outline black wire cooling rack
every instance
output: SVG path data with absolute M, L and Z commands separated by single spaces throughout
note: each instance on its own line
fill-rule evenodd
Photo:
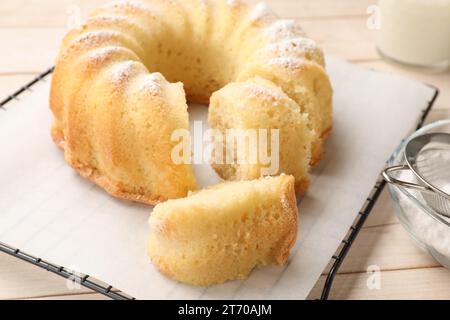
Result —
M 88 275 L 81 274 L 51 263 L 23 252 L 4 243 L 0 242 L 0 251 L 32 264 L 36 266 L 56 274 L 62 277 L 70 280 L 94 291 L 116 300 L 134 300 L 135 298 L 123 293 L 109 285 L 98 280 Z M 373 188 L 351 227 L 335 254 L 331 258 L 332 263 L 327 275 L 320 299 L 327 300 L 333 285 L 333 282 L 338 271 L 354 242 L 382 192 L 386 184 L 384 180 L 380 177 Z M 5 110 L 5 105 L 14 100 L 20 100 L 20 96 L 26 91 L 30 91 L 33 86 L 41 81 L 45 82 L 47 77 L 53 72 L 54 66 L 41 74 L 2 101 L 0 103 L 0 109 Z M 422 114 L 417 124 L 417 129 L 422 127 L 439 93 L 438 89 L 434 87 L 435 94 Z

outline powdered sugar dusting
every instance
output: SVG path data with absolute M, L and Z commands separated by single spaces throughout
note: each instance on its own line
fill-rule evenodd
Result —
M 267 4 L 263 2 L 261 2 L 257 4 L 251 14 L 250 13 L 250 18 L 252 21 L 256 21 L 261 19 L 271 14 L 271 12 Z
M 290 211 L 291 209 L 290 203 L 289 202 L 285 195 L 282 195 L 281 200 L 280 198 L 281 205 L 284 211 Z
M 270 38 L 271 40 L 276 39 L 287 39 L 299 37 L 305 37 L 306 35 L 298 23 L 294 20 L 289 20 L 283 19 L 277 21 L 268 28 L 267 30 L 266 36 Z
M 97 30 L 95 31 L 87 32 L 76 38 L 71 42 L 71 44 L 78 43 L 84 43 L 88 42 L 88 43 L 93 45 L 97 45 L 103 42 L 103 41 L 112 39 L 117 37 L 121 35 L 118 31 L 106 30 Z
M 302 60 L 293 57 L 283 56 L 284 57 L 280 57 L 274 58 L 269 60 L 268 64 L 271 65 L 275 65 L 282 66 L 288 69 L 295 69 L 302 65 Z
M 238 0 L 227 0 L 227 5 L 231 7 L 235 7 L 235 6 L 239 5 L 240 1 Z
M 280 55 L 288 55 L 292 53 L 302 54 L 302 53 L 314 51 L 318 49 L 316 42 L 311 39 L 302 37 L 297 38 L 288 40 L 285 40 L 275 43 L 269 45 L 264 48 L 263 51 L 274 53 Z
M 402 210 L 409 222 L 409 226 L 413 234 L 421 241 L 449 259 L 450 259 L 450 227 L 428 215 L 425 211 L 405 195 L 401 192 L 398 191 L 399 203 Z M 399 175 L 399 179 L 409 181 L 418 182 L 413 173 L 409 171 L 404 171 Z M 426 203 L 421 194 L 412 190 L 408 191 L 420 202 L 426 205 Z M 450 223 L 450 219 L 448 218 L 440 217 L 448 223 Z M 450 188 L 450 181 L 447 181 L 445 188 Z
M 91 51 L 89 54 L 89 58 L 92 60 L 102 60 L 108 56 L 115 52 L 117 52 L 122 48 L 115 46 L 106 46 L 108 47 L 104 47 Z
M 269 88 L 260 85 L 252 84 L 246 84 L 246 89 L 249 91 L 248 98 L 252 99 L 256 98 L 258 99 L 262 99 L 271 103 L 276 106 L 280 104 L 278 103 L 283 100 L 284 97 L 280 94 Z
M 89 52 L 89 63 L 95 65 L 97 65 L 108 58 L 110 56 L 120 51 L 126 50 L 128 50 L 123 48 L 115 46 L 106 46 L 108 47 L 103 47 Z
M 157 82 L 162 81 L 163 77 L 160 73 L 153 73 L 145 76 L 142 81 L 141 85 L 142 90 L 146 90 L 144 91 L 149 92 L 152 94 L 159 94 L 162 90 L 161 84 Z
M 113 84 L 118 86 L 123 84 L 125 81 L 129 80 L 131 76 L 136 69 L 136 66 L 139 64 L 135 61 L 130 60 L 118 64 L 113 67 L 111 80 Z
M 209 5 L 208 0 L 199 0 L 201 9 L 203 10 L 207 10 L 209 7 Z
M 112 6 L 120 8 L 126 8 L 126 7 L 144 11 L 152 11 L 152 8 L 147 5 L 141 1 L 125 0 L 120 0 L 122 1 L 118 1 L 111 4 Z
M 145 81 L 147 82 L 144 82 L 142 88 L 147 91 L 153 94 L 159 94 L 161 91 L 161 86 L 158 84 L 154 82 L 149 81 Z
M 160 73 L 158 72 L 154 72 L 149 75 L 149 79 L 152 81 L 156 82 L 160 82 L 165 80 L 164 76 Z
M 137 83 L 139 92 L 148 93 L 152 95 L 158 94 L 162 91 L 162 87 L 160 83 L 164 78 L 161 73 L 142 73 L 145 67 L 140 63 L 136 61 L 129 60 L 129 61 L 122 62 L 114 66 L 113 67 L 111 73 L 111 82 L 115 85 L 120 87 L 129 82 L 134 75 L 143 75 L 136 78 Z
M 104 14 L 93 16 L 88 18 L 87 23 L 83 24 L 87 27 L 89 26 L 89 23 L 100 21 L 109 22 L 117 24 L 125 22 L 130 25 L 137 27 L 139 26 L 134 20 L 127 17 L 126 17 L 114 14 L 110 14 L 106 13 Z

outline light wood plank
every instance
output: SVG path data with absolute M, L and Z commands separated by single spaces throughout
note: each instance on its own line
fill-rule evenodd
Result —
M 414 240 L 412 240 L 407 232 L 399 222 L 395 224 L 376 226 L 366 226 L 360 232 L 338 272 L 340 274 L 345 274 L 366 272 L 368 267 L 376 265 L 382 270 L 386 271 L 391 270 L 421 268 L 440 266 L 429 254 L 418 248 Z M 327 275 L 333 262 L 331 260 L 329 264 L 324 270 L 323 275 Z
M 65 27 L 68 20 L 68 16 L 71 11 L 72 6 L 79 6 L 82 17 L 86 17 L 91 10 L 100 5 L 112 1 L 110 0 L 44 0 L 36 1 L 16 0 L 3 3 L 0 7 L 0 27 Z M 283 17 L 307 19 L 323 19 L 346 16 L 347 17 L 358 16 L 362 17 L 366 16 L 366 11 L 369 5 L 374 3 L 370 0 L 347 0 L 343 1 L 329 0 L 266 0 L 270 7 L 278 14 Z M 260 0 L 247 0 L 248 3 L 255 3 L 260 2 Z
M 437 109 L 430 113 L 430 114 L 427 118 L 426 124 L 440 120 L 446 119 L 450 119 L 450 108 L 447 108 L 443 109 Z
M 448 272 L 442 268 L 395 270 L 401 268 L 414 268 L 437 265 L 430 257 L 416 248 L 396 219 L 388 195 L 384 192 L 367 223 L 367 228 L 362 231 L 344 264 L 335 282 L 336 292 L 332 292 L 332 298 L 385 298 L 442 297 L 447 298 L 450 291 Z M 441 88 L 441 95 L 437 105 L 440 110 L 430 115 L 430 121 L 450 116 L 449 91 L 449 74 L 429 74 L 380 61 L 374 46 L 374 32 L 366 28 L 366 8 L 374 1 L 366 0 L 348 0 L 344 1 L 326 0 L 273 0 L 268 2 L 275 11 L 285 17 L 300 18 L 306 31 L 323 46 L 326 52 L 343 58 L 361 62 L 363 66 L 390 72 L 399 72 L 423 82 L 433 84 Z M 4 2 L 0 5 L 0 38 L 9 45 L 3 47 L 0 63 L 0 71 L 5 77 L 0 76 L 0 100 L 4 93 L 8 94 L 25 83 L 32 74 L 11 76 L 11 73 L 39 73 L 52 64 L 65 30 L 67 19 L 67 9 L 70 4 L 79 4 L 84 17 L 91 8 L 106 0 L 47 0 L 35 1 L 20 0 Z M 0 253 L 0 298 L 40 297 L 69 299 L 74 298 L 104 298 L 82 288 L 80 292 L 67 289 L 65 279 Z M 370 291 L 364 286 L 368 276 L 364 272 L 369 264 L 378 264 L 382 269 L 383 288 L 379 291 Z M 321 291 L 324 280 L 323 276 L 312 293 L 317 295 Z M 356 271 L 363 273 L 348 274 Z
M 104 0 L 54 0 L 42 0 L 38 1 L 26 0 L 18 0 L 14 1 L 4 1 L 0 7 L 0 27 L 8 28 L 55 27 L 66 28 L 69 19 L 69 15 L 73 12 L 73 8 L 79 7 L 82 18 L 85 18 L 90 11 L 103 4 L 112 1 Z
M 92 293 L 92 291 L 83 287 L 79 289 L 72 289 L 68 287 L 67 280 L 47 271 L 15 258 L 4 253 L 0 253 L 0 299 L 14 299 L 46 296 L 50 296 Z
M 0 61 L 0 73 L 36 73 L 41 71 L 52 65 L 57 54 L 61 40 L 66 32 L 66 28 L 36 28 L 6 29 L 4 28 L 0 30 L 0 37 L 4 43 L 9 44 L 3 48 L 2 58 Z M 379 59 L 372 41 L 373 35 L 365 26 L 365 19 L 352 19 L 346 20 L 305 21 L 303 25 L 306 32 L 320 44 L 321 44 L 327 53 L 346 59 L 355 61 L 364 60 Z M 358 43 L 358 46 L 354 47 L 354 43 Z
M 67 7 L 68 3 L 51 6 L 38 5 L 40 9 L 36 9 L 37 3 L 29 1 L 17 1 L 23 4 L 25 9 L 17 10 L 21 14 L 14 13 L 15 2 L 5 6 L 1 6 L 0 16 L 12 17 L 14 21 L 24 20 L 23 28 L 0 28 L 0 38 L 9 45 L 4 48 L 3 57 L 0 61 L 0 73 L 11 73 L 38 72 L 52 65 L 57 54 L 60 42 L 66 31 L 65 23 L 60 23 L 57 28 L 50 24 L 43 25 L 39 28 L 30 28 L 29 25 L 34 25 L 31 16 L 41 17 L 41 10 L 51 10 L 47 13 L 52 17 L 57 17 L 61 15 L 60 10 Z M 374 32 L 366 28 L 366 17 L 352 19 L 344 18 L 304 21 L 303 26 L 310 36 L 319 42 L 328 54 L 333 54 L 352 61 L 363 60 L 373 60 L 380 59 L 373 44 Z M 82 8 L 95 6 L 89 1 L 78 1 Z M 317 6 L 311 1 L 305 1 L 305 8 L 311 8 Z M 47 22 L 55 20 L 43 14 L 42 20 Z M 350 6 L 344 5 L 338 12 L 346 11 Z M 294 3 L 289 0 L 287 4 Z M 275 2 L 282 4 L 286 2 Z M 353 45 L 358 42 L 358 46 Z M 44 9 L 50 7 L 52 9 Z
M 79 294 L 69 295 L 49 296 L 39 298 L 25 299 L 23 300 L 111 300 L 111 299 L 101 294 L 95 293 L 90 293 L 86 294 Z
M 382 270 L 410 269 L 415 268 L 438 267 L 439 265 L 429 254 L 418 248 L 401 224 L 390 225 L 375 227 L 371 227 L 362 229 L 356 241 L 350 251 L 338 273 L 354 273 L 365 272 L 369 266 L 376 265 Z
M 385 271 L 381 272 L 381 286 L 380 290 L 373 289 L 373 290 L 368 289 L 367 282 L 371 274 L 366 273 L 337 275 L 333 288 L 330 295 L 330 299 L 340 300 L 345 299 L 436 299 L 450 299 L 450 271 L 441 267 L 436 268 L 432 268 L 405 270 Z M 307 299 L 316 299 L 320 297 L 325 281 L 325 276 L 322 276 Z
M 338 18 L 346 17 L 367 17 L 367 8 L 374 3 L 370 0 L 347 0 L 343 1 L 329 0 L 265 0 L 265 2 L 279 15 L 286 18 L 295 18 L 303 20 L 315 19 L 324 20 L 340 17 Z M 248 0 L 247 3 L 256 3 L 261 2 L 261 0 Z
M 375 32 L 367 28 L 366 23 L 366 18 L 339 18 L 339 19 L 302 21 L 302 26 L 309 36 L 320 44 L 326 54 L 333 55 L 352 61 L 378 60 L 381 58 L 378 54 L 374 43 L 375 39 Z
M 433 85 L 441 90 L 435 105 L 435 109 L 450 109 L 450 70 L 446 72 L 435 72 L 419 69 L 385 61 L 372 61 L 368 62 L 362 62 L 357 64 L 366 67 L 385 72 L 399 74 L 427 84 Z
M 0 63 L 0 74 L 9 73 L 39 73 L 45 70 L 54 64 L 54 60 L 57 54 L 60 42 L 63 36 L 66 32 L 64 28 L 39 28 L 8 29 L 0 28 L 0 38 L 5 45 L 2 48 Z

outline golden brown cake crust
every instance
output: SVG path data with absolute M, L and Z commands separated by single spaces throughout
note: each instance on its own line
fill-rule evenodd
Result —
M 133 194 L 128 192 L 121 187 L 119 183 L 115 183 L 105 176 L 100 174 L 96 168 L 84 165 L 72 159 L 68 159 L 67 153 L 65 153 L 67 163 L 77 172 L 83 177 L 94 183 L 115 197 L 150 205 L 155 205 L 167 200 L 160 197 L 151 197 L 140 194 Z M 53 126 L 51 132 L 54 143 L 63 150 L 65 150 L 67 144 L 65 142 L 61 132 L 56 126 Z
M 290 222 L 286 231 L 286 235 L 285 239 L 281 241 L 279 250 L 276 256 L 276 260 L 279 265 L 282 265 L 286 263 L 289 257 L 291 248 L 293 247 L 295 243 L 297 238 L 298 222 L 298 210 L 296 196 L 294 179 L 287 179 L 282 189 L 281 198 L 282 204 L 284 209 L 290 220 Z
M 321 135 L 319 140 L 315 141 L 315 143 L 313 143 L 312 150 L 311 166 L 313 167 L 318 165 L 322 160 L 324 156 L 324 145 L 325 141 L 330 135 L 332 131 L 332 127 L 329 127 L 329 128 L 325 130 L 323 134 Z

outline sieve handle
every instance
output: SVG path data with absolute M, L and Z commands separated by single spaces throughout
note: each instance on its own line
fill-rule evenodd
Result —
M 406 188 L 418 190 L 424 192 L 433 192 L 433 190 L 432 190 L 428 187 L 413 183 L 397 179 L 392 176 L 391 173 L 399 171 L 410 171 L 410 168 L 406 165 L 399 165 L 395 166 L 389 167 L 384 170 L 382 174 L 384 179 L 389 183 L 397 186 Z

